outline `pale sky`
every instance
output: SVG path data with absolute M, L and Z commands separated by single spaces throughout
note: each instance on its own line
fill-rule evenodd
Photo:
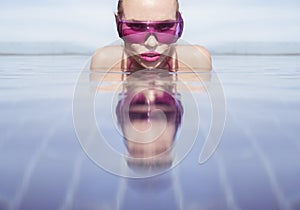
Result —
M 23 41 L 70 42 L 82 43 L 92 45 L 106 45 L 118 39 L 115 27 L 113 12 L 115 11 L 116 1 L 102 0 L 11 0 L 0 0 L 0 23 L 1 29 L 0 38 L 0 42 Z M 211 0 L 209 1 L 197 0 L 190 1 L 186 0 L 180 0 L 180 6 L 185 22 L 185 27 L 183 39 L 191 43 L 207 43 L 229 41 L 248 41 L 246 42 L 259 41 L 300 42 L 300 1 L 292 0 L 226 0 Z

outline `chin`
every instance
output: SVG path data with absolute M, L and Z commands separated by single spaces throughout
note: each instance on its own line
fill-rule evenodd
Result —
M 157 68 L 161 65 L 162 61 L 159 61 L 151 62 L 144 61 L 140 63 L 142 67 L 144 67 L 146 69 L 153 69 Z

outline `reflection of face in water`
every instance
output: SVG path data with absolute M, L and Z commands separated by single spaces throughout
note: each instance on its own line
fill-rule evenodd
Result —
M 161 169 L 171 167 L 172 163 L 171 149 L 179 126 L 181 122 L 182 108 L 180 101 L 175 97 L 174 86 L 174 81 L 171 75 L 164 71 L 166 73 L 159 74 L 155 71 L 142 71 L 129 76 L 126 82 L 125 89 L 123 93 L 123 96 L 119 101 L 116 112 L 117 112 L 118 122 L 121 126 L 127 149 L 130 157 L 127 162 L 130 167 L 136 169 Z

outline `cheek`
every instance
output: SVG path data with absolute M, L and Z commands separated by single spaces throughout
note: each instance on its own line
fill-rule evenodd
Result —
M 167 55 L 169 55 L 169 52 L 171 48 L 170 45 L 164 44 L 159 46 L 159 50 L 160 50 L 162 54 Z
M 142 47 L 142 45 L 141 44 L 125 43 L 125 45 L 126 49 L 130 50 L 132 53 L 132 55 L 140 54 Z
M 159 47 L 161 47 L 161 49 L 165 50 L 169 50 L 170 49 L 170 45 L 166 44 L 163 44 Z

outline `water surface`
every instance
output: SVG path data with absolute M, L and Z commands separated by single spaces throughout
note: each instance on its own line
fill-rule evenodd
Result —
M 222 83 L 226 99 L 227 118 L 220 145 L 212 157 L 206 163 L 199 165 L 197 161 L 206 136 L 208 132 L 211 118 L 210 98 L 203 92 L 193 92 L 199 107 L 200 130 L 192 150 L 179 165 L 165 174 L 151 178 L 137 180 L 118 177 L 100 168 L 83 152 L 76 135 L 73 124 L 72 107 L 73 95 L 78 76 L 88 60 L 88 56 L 0 56 L 0 135 L 0 209 L 124 209 L 128 210 L 141 209 L 180 209 L 188 210 L 211 209 L 300 209 L 300 144 L 299 140 L 300 96 L 300 56 L 213 56 L 214 67 Z M 99 122 L 106 134 L 111 136 L 114 141 L 111 145 L 117 145 L 122 138 L 116 134 L 115 124 Z M 99 98 L 96 113 L 109 118 L 111 113 L 101 113 L 107 101 L 103 100 L 103 107 L 99 105 Z M 113 98 L 113 92 L 108 91 L 100 94 L 100 98 Z M 189 127 L 195 121 L 191 119 L 182 121 Z

